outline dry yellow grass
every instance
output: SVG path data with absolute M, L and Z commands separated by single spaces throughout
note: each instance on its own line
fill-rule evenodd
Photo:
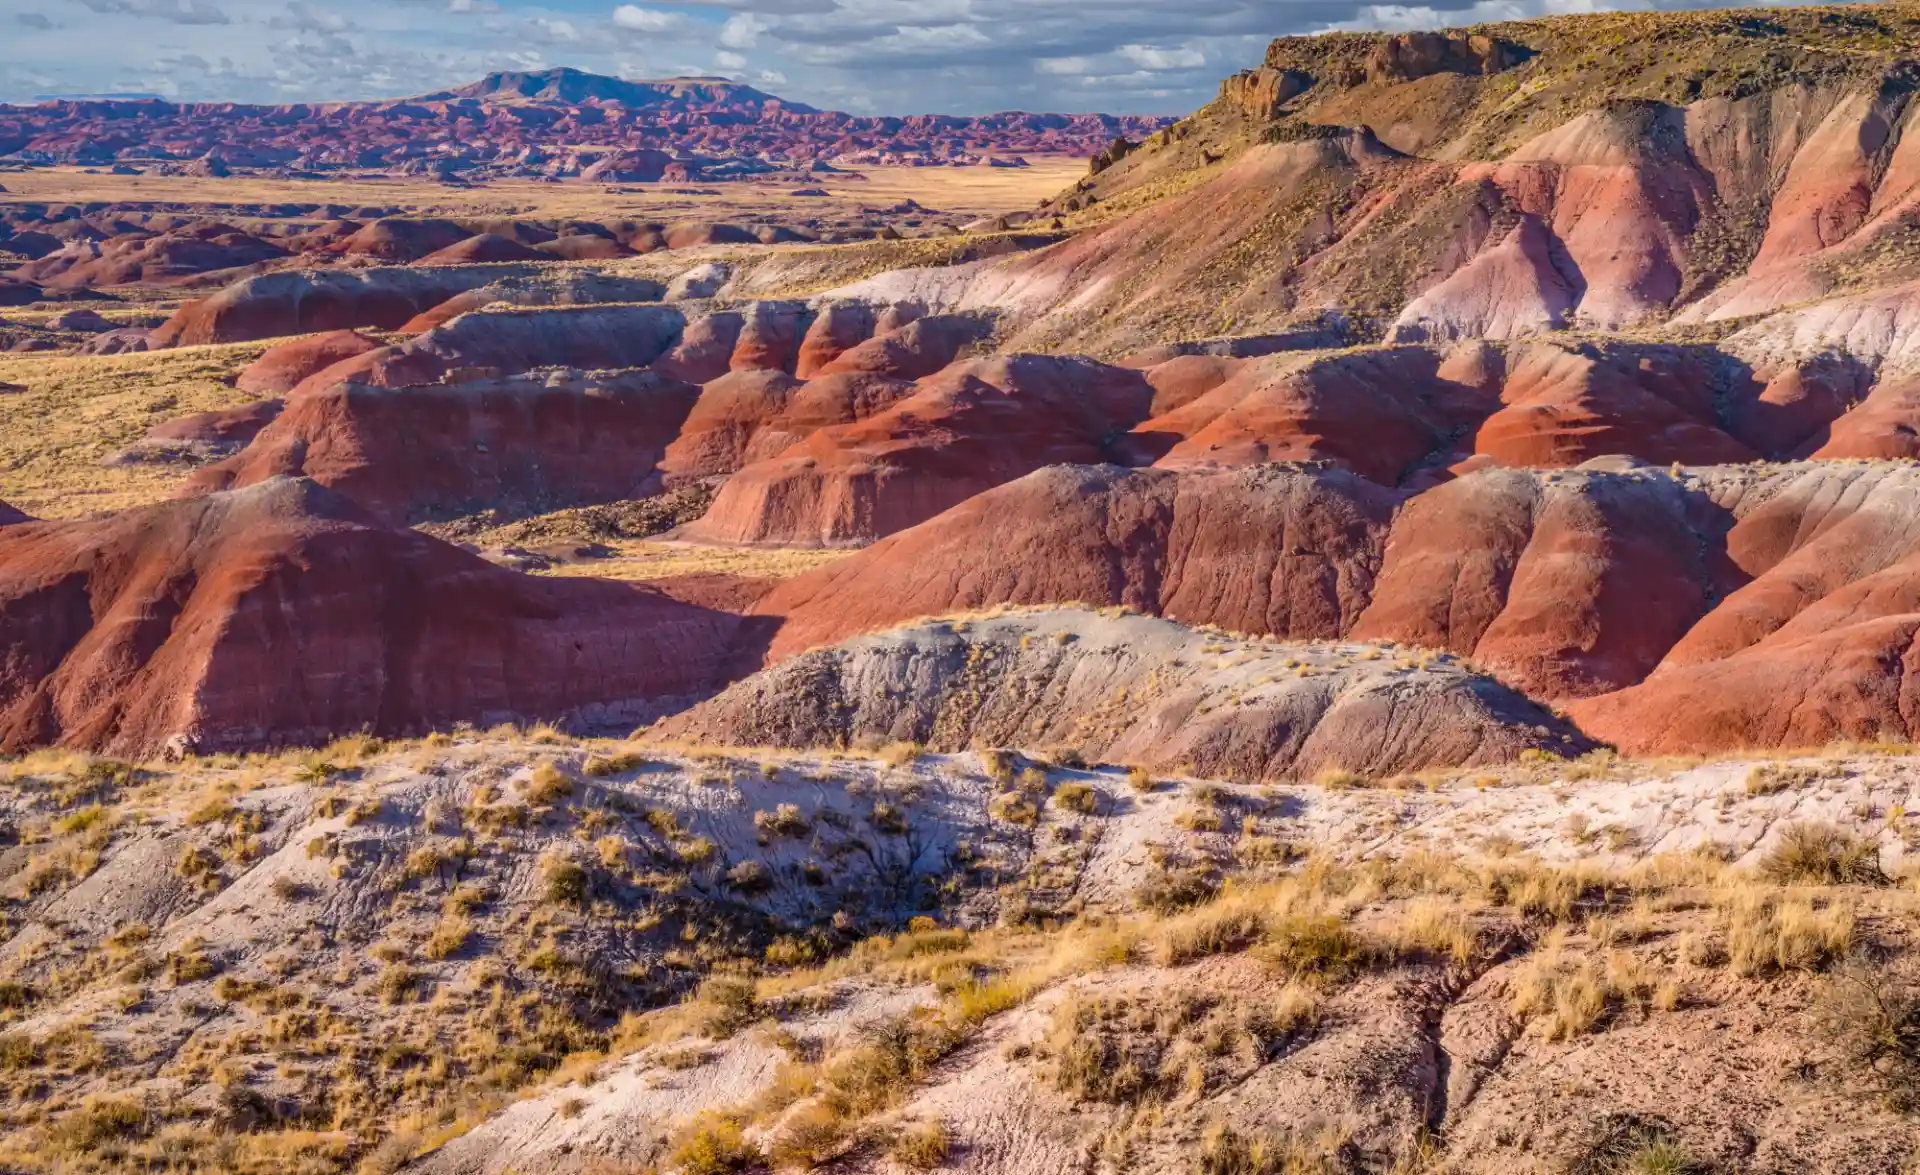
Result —
M 226 203 L 325 203 L 400 207 L 423 215 L 516 215 L 594 219 L 777 219 L 799 215 L 843 215 L 862 206 L 889 206 L 907 198 L 940 212 L 982 216 L 1029 209 L 1058 193 L 1087 172 L 1085 159 L 1030 155 L 1028 168 L 936 168 L 880 167 L 858 169 L 864 180 L 828 174 L 801 182 L 607 186 L 595 183 L 551 184 L 525 180 L 491 182 L 475 189 L 453 189 L 415 178 L 367 178 L 332 180 L 278 180 L 250 177 L 212 178 L 89 174 L 77 168 L 38 169 L 7 175 L 5 201 L 152 201 Z M 824 188 L 830 197 L 795 197 L 789 194 L 799 187 Z M 698 189 L 715 195 L 678 194 Z
M 272 344 L 260 342 L 97 357 L 0 354 L 0 381 L 26 386 L 26 391 L 0 397 L 0 498 L 38 517 L 70 517 L 146 504 L 170 496 L 183 475 L 181 467 L 169 465 L 104 466 L 100 462 L 166 419 L 245 403 L 251 398 L 224 383 Z
M 791 549 L 714 547 L 674 541 L 635 540 L 606 543 L 620 553 L 614 557 L 555 567 L 543 574 L 558 576 L 586 577 L 631 581 L 647 581 L 699 573 L 723 573 L 751 578 L 787 579 L 838 561 L 852 552 L 842 549 Z

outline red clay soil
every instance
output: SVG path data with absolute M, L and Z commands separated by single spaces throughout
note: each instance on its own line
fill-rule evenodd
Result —
M 352 331 L 342 330 L 290 341 L 270 348 L 239 374 L 235 384 L 238 389 L 252 395 L 264 397 L 282 397 L 307 378 L 335 364 L 379 349 L 383 344 Z
M 384 527 L 341 496 L 310 481 L 278 479 L 241 491 L 172 502 L 87 521 L 28 523 L 0 528 L 0 645 L 9 671 L 0 687 L 0 746 L 9 751 L 56 744 L 127 756 L 309 744 L 361 729 L 402 736 L 458 721 L 489 723 L 583 716 L 625 722 L 660 698 L 709 688 L 734 621 L 721 613 L 676 602 L 643 587 L 585 580 L 533 577 L 501 569 L 426 535 Z
M 474 264 L 549 260 L 550 255 L 505 237 L 483 232 L 434 251 L 421 258 L 416 264 L 423 266 Z
M 924 521 L 982 491 L 1051 464 L 1097 462 L 1109 459 L 1107 439 L 1145 416 L 1153 392 L 1138 372 L 1077 359 L 1027 355 L 963 361 L 919 382 L 913 394 L 864 420 L 822 429 L 775 458 L 745 467 L 728 481 L 705 516 L 687 528 L 687 536 L 707 541 L 834 545 L 865 542 Z
M 284 407 L 280 399 L 265 399 L 248 404 L 175 418 L 155 426 L 144 435 L 145 440 L 195 443 L 229 449 L 250 443 L 264 427 L 278 417 Z
M 188 492 L 208 492 L 246 486 L 282 476 L 307 476 L 348 496 L 372 513 L 400 524 L 463 515 L 490 508 L 530 514 L 566 506 L 642 497 L 660 486 L 656 468 L 669 442 L 678 435 L 699 390 L 646 371 L 513 377 L 458 384 L 392 389 L 350 381 L 294 396 L 283 413 L 242 452 L 191 477 Z
M 418 270 L 294 271 L 266 274 L 236 282 L 209 296 L 184 303 L 154 334 L 151 348 L 245 341 L 321 331 L 368 328 L 396 329 L 418 314 L 462 292 L 500 279 L 501 270 L 477 267 L 438 267 Z
M 681 335 L 684 321 L 678 310 L 661 304 L 513 309 L 465 314 L 399 345 L 371 352 L 324 370 L 295 388 L 298 396 L 349 380 L 370 386 L 401 387 L 490 378 L 545 367 L 620 369 L 642 367 L 662 356 Z

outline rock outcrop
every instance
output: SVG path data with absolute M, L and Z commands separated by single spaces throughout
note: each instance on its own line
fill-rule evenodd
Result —
M 314 744 L 360 729 L 399 736 L 458 721 L 489 723 L 585 714 L 627 722 L 663 697 L 697 692 L 710 686 L 731 619 L 630 585 L 531 577 L 500 569 L 430 537 L 381 525 L 343 497 L 308 480 L 275 479 L 250 487 L 84 521 L 32 522 L 0 527 L 0 645 L 8 671 L 0 685 L 0 745 L 11 751 L 56 744 L 125 756 Z
M 1073 750 L 1092 759 L 1250 782 L 1308 777 L 1328 768 L 1386 774 L 1436 767 L 1506 762 L 1529 748 L 1577 755 L 1590 745 L 1578 733 L 1520 694 L 1445 659 L 1418 665 L 1364 646 L 1259 644 L 1229 641 L 1157 618 L 1067 610 L 1020 612 L 938 623 L 859 638 L 793 658 L 657 725 L 653 737 L 741 746 L 829 747 L 915 741 L 941 751 L 981 745 Z
M 308 270 L 260 275 L 237 282 L 209 296 L 184 303 L 154 334 L 154 349 L 173 346 L 246 341 L 313 332 L 364 328 L 397 329 L 421 312 L 464 291 L 498 281 L 503 276 L 497 268 L 441 267 L 426 269 Z
M 779 456 L 745 467 L 725 484 L 710 511 L 687 531 L 702 540 L 825 545 L 862 543 L 924 521 L 982 491 L 1048 465 L 1108 460 L 1107 440 L 1146 415 L 1153 391 L 1137 372 L 1082 360 L 1035 356 L 1014 356 L 962 362 L 920 381 L 913 392 L 865 419 L 818 430 Z
M 370 512 L 400 524 L 455 517 L 491 509 L 520 514 L 645 496 L 659 488 L 658 466 L 669 442 L 678 434 L 700 391 L 649 371 L 560 371 L 417 387 L 384 387 L 349 379 L 301 394 L 240 453 L 193 476 L 189 486 L 200 493 L 243 487 L 285 476 L 305 476 L 346 495 Z

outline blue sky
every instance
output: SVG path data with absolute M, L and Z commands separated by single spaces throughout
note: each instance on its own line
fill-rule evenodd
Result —
M 1223 76 L 1256 63 L 1269 37 L 1337 28 L 1415 28 L 1649 4 L 1556 0 L 1485 0 L 1455 9 L 1343 3 L 1332 0 L 710 0 L 552 0 L 538 4 L 511 0 L 0 0 L 0 101 L 23 102 L 44 94 L 139 92 L 193 100 L 277 103 L 405 96 L 472 80 L 491 70 L 568 66 L 631 77 L 720 73 L 802 102 L 860 113 L 979 113 L 1008 109 L 1182 114 L 1209 100 Z

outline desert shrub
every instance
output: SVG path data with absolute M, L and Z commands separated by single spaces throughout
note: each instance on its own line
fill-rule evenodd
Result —
M 745 977 L 723 975 L 710 977 L 703 983 L 695 998 L 702 1010 L 700 1025 L 703 1031 L 716 1039 L 727 1039 L 759 1019 L 762 1013 L 754 983 Z
M 1055 791 L 1051 801 L 1056 808 L 1067 811 L 1090 815 L 1096 811 L 1098 804 L 1098 792 L 1087 784 L 1075 782 L 1061 784 Z
M 473 932 L 473 922 L 456 914 L 448 914 L 438 922 L 423 946 L 423 950 L 429 959 L 442 960 L 454 955 L 466 944 Z
M 1199 907 L 1179 917 L 1163 929 L 1156 947 L 1156 959 L 1164 966 L 1180 965 L 1213 955 L 1241 950 L 1259 940 L 1266 928 L 1262 912 L 1248 905 L 1227 899 L 1213 904 Z
M 1829 824 L 1809 822 L 1790 824 L 1781 829 L 1778 840 L 1758 864 L 1761 875 L 1780 884 L 1836 885 L 1845 884 L 1884 885 L 1889 880 L 1880 867 L 1878 849 L 1874 844 Z
M 1306 908 L 1272 918 L 1268 922 L 1258 950 L 1261 958 L 1269 964 L 1288 973 L 1337 977 L 1365 968 L 1371 957 L 1370 948 L 1353 929 L 1335 915 Z
M 900 807 L 890 802 L 878 801 L 873 806 L 868 817 L 869 824 L 877 830 L 885 833 L 897 835 L 905 833 L 909 827 L 907 817 Z
M 1727 905 L 1725 939 L 1726 951 L 1732 970 L 1741 975 L 1761 975 L 1781 971 L 1814 969 L 1846 956 L 1854 940 L 1855 918 L 1852 906 L 1838 901 L 1816 905 L 1810 897 L 1738 890 Z
M 647 762 L 644 756 L 631 752 L 622 752 L 607 756 L 593 755 L 588 758 L 581 769 L 584 775 L 597 778 L 619 774 L 639 768 Z
M 1780 763 L 1761 763 L 1750 769 L 1745 782 L 1745 792 L 1750 796 L 1765 796 L 1817 782 L 1827 777 L 1827 773 L 1820 767 L 1800 764 Z
M 878 754 L 880 760 L 892 767 L 901 768 L 917 762 L 925 753 L 924 747 L 916 742 L 892 742 L 881 748 Z
M 763 862 L 756 859 L 748 859 L 739 862 L 729 869 L 726 875 L 728 884 L 738 892 L 745 895 L 754 895 L 766 892 L 772 887 L 774 878 L 771 869 Z
M 797 1108 L 785 1118 L 767 1146 L 767 1158 L 775 1169 L 811 1170 L 829 1161 L 847 1148 L 853 1132 L 853 1123 L 835 1106 L 823 1101 L 815 1101 Z
M 1148 874 L 1136 888 L 1134 898 L 1139 905 L 1159 914 L 1174 913 L 1210 900 L 1218 890 L 1218 886 L 1206 872 L 1193 868 L 1163 868 Z
M 755 829 L 768 835 L 786 838 L 797 838 L 805 836 L 810 830 L 811 824 L 794 803 L 782 803 L 773 811 L 757 811 L 754 816 Z
M 69 1150 L 83 1154 L 92 1154 L 146 1133 L 149 1117 L 142 1106 L 129 1100 L 110 1097 L 93 1097 L 56 1122 L 51 1132 L 55 1140 Z
M 913 1170 L 934 1170 L 943 1165 L 951 1149 L 949 1135 L 943 1123 L 938 1121 L 927 1121 L 906 1126 L 893 1140 L 888 1150 L 889 1155 L 896 1163 Z
M 526 782 L 522 786 L 522 793 L 530 803 L 541 805 L 552 805 L 572 794 L 573 782 L 552 760 L 543 760 L 536 766 Z
M 1133 791 L 1144 793 L 1156 790 L 1157 782 L 1149 772 L 1143 767 L 1135 765 L 1128 769 L 1127 778 L 1129 786 Z
M 1423 896 L 1412 901 L 1399 913 L 1388 933 L 1391 944 L 1398 954 L 1447 958 L 1457 964 L 1464 964 L 1471 960 L 1479 936 L 1462 910 L 1456 905 L 1433 896 Z
M 1364 775 L 1338 767 L 1328 767 L 1317 773 L 1313 781 L 1317 786 L 1330 790 L 1348 790 L 1370 786 L 1370 780 Z
M 376 990 L 383 1003 L 394 1005 L 410 1002 L 418 998 L 427 986 L 427 977 L 422 973 L 403 964 L 393 964 L 384 969 L 376 983 Z
M 1571 1167 L 1571 1175 L 1709 1175 L 1713 1167 L 1696 1159 L 1675 1140 L 1670 1126 L 1659 1118 L 1621 1113 L 1604 1115 L 1593 1124 L 1593 1137 Z
M 1026 794 L 1016 789 L 997 794 L 989 803 L 989 815 L 996 820 L 1020 827 L 1030 827 L 1038 821 L 1038 808 Z
M 564 904 L 580 905 L 586 901 L 589 889 L 589 879 L 586 869 L 570 858 L 558 853 L 547 855 L 541 864 L 545 894 L 549 901 Z
M 670 1141 L 669 1164 L 685 1175 L 729 1175 L 753 1165 L 761 1159 L 758 1149 L 746 1139 L 737 1120 L 729 1116 L 710 1112 L 700 1116 L 677 1133 Z
M 1890 1098 L 1909 1104 L 1920 1085 L 1920 987 L 1901 981 L 1867 958 L 1854 957 L 1827 982 L 1816 1002 L 1816 1012 L 1825 1036 L 1838 1046 L 1850 1077 Z

